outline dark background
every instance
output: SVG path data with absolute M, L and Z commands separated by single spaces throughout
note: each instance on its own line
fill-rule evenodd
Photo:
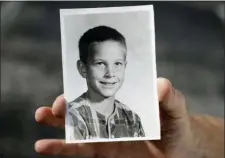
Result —
M 64 138 L 64 131 L 42 125 L 37 124 L 34 119 L 35 110 L 42 105 L 51 105 L 57 95 L 63 93 L 60 28 L 59 9 L 67 8 L 103 7 L 133 5 L 154 4 L 155 14 L 156 40 L 156 46 L 157 66 L 158 76 L 162 76 L 170 79 L 174 86 L 183 92 L 187 98 L 188 108 L 191 113 L 198 113 L 209 114 L 215 116 L 224 117 L 224 35 L 225 31 L 224 26 L 224 2 L 117 2 L 1 2 L 1 95 L 0 118 L 0 154 L 5 158 L 12 158 L 16 157 L 27 158 L 38 158 L 43 157 L 34 152 L 34 144 L 37 139 L 46 138 Z

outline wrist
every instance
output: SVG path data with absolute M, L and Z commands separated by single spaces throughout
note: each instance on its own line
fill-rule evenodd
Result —
M 218 119 L 214 117 L 205 115 L 201 115 L 203 116 L 190 116 L 189 120 L 190 120 L 191 131 L 192 139 L 191 138 L 189 149 L 190 149 L 189 153 L 191 155 L 184 158 L 188 158 L 190 157 L 195 158 L 224 158 L 224 122 L 222 119 Z
M 204 132 L 202 132 L 201 126 L 199 126 L 198 122 L 195 117 L 189 117 L 188 115 L 188 120 L 185 124 L 187 125 L 182 128 L 182 139 L 180 139 L 176 145 L 176 147 L 173 155 L 172 158 L 213 158 L 211 157 L 207 157 L 206 150 L 206 148 L 203 142 L 201 141 L 204 139 L 202 139 Z

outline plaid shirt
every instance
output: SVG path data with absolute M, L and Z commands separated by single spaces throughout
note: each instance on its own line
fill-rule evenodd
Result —
M 107 121 L 105 116 L 99 113 L 92 108 L 87 102 L 86 97 L 86 93 L 85 93 L 75 100 L 69 103 L 67 107 L 66 123 L 68 128 L 66 132 L 67 134 L 67 139 L 72 140 L 94 139 L 95 138 L 110 138 L 133 137 L 143 137 L 145 136 L 141 122 L 140 118 L 137 114 L 133 112 L 126 106 L 119 102 L 120 101 L 115 100 L 114 105 L 115 108 L 113 113 L 109 117 Z

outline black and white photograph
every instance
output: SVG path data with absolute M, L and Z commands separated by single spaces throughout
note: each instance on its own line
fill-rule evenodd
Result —
M 160 128 L 158 99 L 156 85 L 156 72 L 155 41 L 154 12 L 152 4 L 145 6 L 135 6 L 79 9 L 60 9 L 62 53 L 63 81 L 67 110 L 66 109 L 65 133 L 67 143 L 93 142 L 144 140 L 149 140 L 160 139 Z
M 224 98 L 225 94 L 224 83 L 224 56 L 225 4 L 221 1 L 206 2 L 192 1 L 188 2 L 170 1 L 66 1 L 0 1 L 1 13 L 1 95 L 0 118 L 0 158 L 69 158 L 101 158 L 197 158 L 224 158 Z

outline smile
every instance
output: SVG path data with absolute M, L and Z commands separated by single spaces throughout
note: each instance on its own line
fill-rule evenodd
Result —
M 100 81 L 101 84 L 108 86 L 112 86 L 116 84 L 116 82 L 102 82 Z

